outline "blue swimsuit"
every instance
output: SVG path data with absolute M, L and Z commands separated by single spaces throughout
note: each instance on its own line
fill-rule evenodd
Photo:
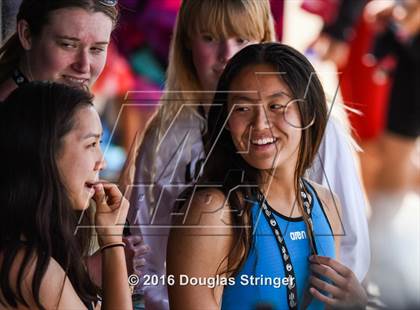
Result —
M 276 239 L 268 222 L 261 210 L 260 203 L 255 201 L 251 209 L 253 236 L 253 241 L 246 260 L 235 278 L 235 284 L 223 287 L 222 310 L 235 309 L 254 309 L 258 306 L 268 305 L 273 309 L 289 309 L 287 295 L 284 265 Z M 302 217 L 296 218 L 290 218 L 271 209 L 283 235 L 295 272 L 299 310 L 304 292 L 308 289 L 310 271 L 308 258 L 311 254 L 311 249 L 306 227 Z M 313 223 L 316 249 L 319 255 L 335 258 L 335 245 L 332 230 L 315 190 L 305 181 L 306 189 L 313 197 L 311 205 L 311 216 Z M 324 305 L 313 297 L 307 309 L 323 309 Z

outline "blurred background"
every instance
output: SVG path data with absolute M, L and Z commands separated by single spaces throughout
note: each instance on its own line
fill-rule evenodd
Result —
M 350 129 L 356 146 L 361 178 L 366 189 L 372 258 L 369 272 L 364 283 L 377 306 L 392 309 L 420 309 L 420 142 L 419 138 L 420 118 L 420 42 L 420 0 L 271 0 L 279 40 L 296 48 L 306 55 L 314 65 L 323 83 L 332 112 Z M 103 146 L 108 166 L 103 177 L 112 180 L 118 179 L 130 148 L 135 147 L 135 137 L 141 136 L 147 122 L 156 110 L 164 83 L 168 56 L 169 44 L 175 19 L 181 0 L 119 0 L 121 18 L 113 36 L 113 41 L 109 48 L 106 68 L 94 88 L 96 106 L 101 115 L 105 133 Z M 15 28 L 15 20 L 20 0 L 0 0 L 1 10 L 0 21 L 0 37 L 3 41 Z

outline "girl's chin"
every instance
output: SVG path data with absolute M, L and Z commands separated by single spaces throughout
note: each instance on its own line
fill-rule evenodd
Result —
M 73 209 L 78 211 L 82 211 L 88 209 L 91 204 L 91 195 L 84 195 L 84 197 L 79 199 L 79 200 L 73 203 Z

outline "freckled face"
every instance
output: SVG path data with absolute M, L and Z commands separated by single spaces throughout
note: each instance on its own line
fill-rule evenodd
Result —
M 106 61 L 107 49 L 113 25 L 111 19 L 102 12 L 89 12 L 81 8 L 65 8 L 56 10 L 50 12 L 48 22 L 43 28 L 39 36 L 31 38 L 31 45 L 27 51 L 28 61 L 24 65 L 28 67 L 28 78 L 36 80 L 48 80 L 71 85 L 84 85 L 89 86 L 94 83 L 102 71 Z

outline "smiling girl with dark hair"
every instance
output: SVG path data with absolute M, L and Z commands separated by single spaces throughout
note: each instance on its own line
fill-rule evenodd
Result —
M 0 151 L 4 165 L 0 178 L 0 209 L 2 214 L 0 222 L 0 302 L 2 307 L 51 309 L 90 308 L 102 297 L 104 306 L 110 308 L 131 309 L 131 296 L 127 281 L 127 273 L 122 238 L 122 230 L 128 210 L 128 201 L 124 199 L 116 186 L 99 180 L 98 175 L 104 164 L 103 155 L 99 145 L 102 129 L 98 114 L 93 108 L 91 95 L 83 90 L 59 84 L 40 82 L 30 82 L 16 89 L 0 106 Z M 92 198 L 96 203 L 95 224 L 102 257 L 102 291 L 93 283 L 88 274 L 85 262 L 91 243 L 91 230 L 77 226 L 88 225 L 86 211 Z
M 326 304 L 334 306 L 362 306 L 366 301 L 366 296 L 354 273 L 335 259 L 339 256 L 340 237 L 343 233 L 340 217 L 341 208 L 337 196 L 321 186 L 304 178 L 315 157 L 327 124 L 327 109 L 325 95 L 314 69 L 306 58 L 291 47 L 276 42 L 247 46 L 232 57 L 220 78 L 207 121 L 208 130 L 206 142 L 207 157 L 204 163 L 202 176 L 192 188 L 182 211 L 174 214 L 180 217 L 172 229 L 168 244 L 167 263 L 168 274 L 175 278 L 174 285 L 168 286 L 171 309 L 196 309 L 200 308 L 249 309 L 260 304 L 270 305 L 275 309 L 323 309 Z M 201 278 L 199 285 L 180 283 L 181 278 Z M 214 286 L 208 280 L 219 279 Z M 275 279 L 281 279 L 280 287 Z

